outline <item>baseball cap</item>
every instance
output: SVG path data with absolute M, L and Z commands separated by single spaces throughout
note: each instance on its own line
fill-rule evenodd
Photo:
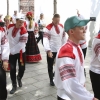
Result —
M 87 25 L 87 24 L 90 20 L 91 19 L 85 20 L 83 20 L 77 16 L 73 16 L 69 18 L 65 21 L 64 26 L 65 32 L 69 32 L 67 31 L 71 29 L 79 26 L 79 27 Z
M 15 18 L 23 21 L 25 21 L 25 17 L 23 16 L 18 16 Z

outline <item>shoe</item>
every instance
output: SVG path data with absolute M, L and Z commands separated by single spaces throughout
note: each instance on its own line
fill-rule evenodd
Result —
M 14 85 L 11 91 L 10 90 L 10 94 L 14 94 L 15 93 L 17 89 L 17 85 Z
M 22 83 L 20 78 L 21 77 L 17 76 L 17 79 L 19 87 L 22 87 Z
M 55 86 L 54 82 L 52 81 L 50 81 L 50 86 Z

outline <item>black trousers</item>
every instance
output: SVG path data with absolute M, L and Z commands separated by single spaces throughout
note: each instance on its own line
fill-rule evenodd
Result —
M 42 46 L 43 44 L 43 34 L 44 32 L 39 31 L 39 37 L 37 39 L 37 44 L 41 39 Z
M 86 48 L 82 49 L 83 55 L 84 55 L 84 59 L 85 59 L 87 50 L 87 46 Z M 84 67 L 84 72 L 86 78 L 86 71 Z
M 95 97 L 100 100 L 100 74 L 97 74 L 91 71 L 90 72 L 90 77 L 92 85 L 92 88 L 94 93 L 94 97 Z
M 63 99 L 58 96 L 57 95 L 57 100 L 65 100 Z
M 54 61 L 56 57 L 57 52 L 56 54 L 56 52 L 51 52 L 53 53 L 53 57 L 51 59 L 48 55 L 47 53 L 47 59 L 48 71 L 49 77 L 51 82 L 52 80 L 53 82 L 53 75 L 54 77 L 53 71 L 53 67 Z
M 9 58 L 10 68 L 10 79 L 11 77 L 12 84 L 16 84 L 16 64 L 18 59 L 18 64 L 19 68 L 18 75 L 21 80 L 24 74 L 25 68 L 25 53 L 23 53 L 22 57 L 23 55 L 23 59 L 24 65 L 22 67 L 20 60 L 20 54 L 18 53 L 19 54 L 12 55 L 11 54 Z
M 7 96 L 6 81 L 6 74 L 3 68 L 2 69 L 2 64 L 0 64 L 0 100 L 6 100 Z
M 86 48 L 82 49 L 83 55 L 84 55 L 84 59 L 85 59 L 87 50 L 87 46 Z

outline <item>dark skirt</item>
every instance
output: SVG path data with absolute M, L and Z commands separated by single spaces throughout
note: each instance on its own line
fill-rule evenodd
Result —
M 37 62 L 41 60 L 42 59 L 40 53 L 37 43 L 35 39 L 35 36 L 33 31 L 28 31 L 28 40 L 26 46 L 26 62 Z

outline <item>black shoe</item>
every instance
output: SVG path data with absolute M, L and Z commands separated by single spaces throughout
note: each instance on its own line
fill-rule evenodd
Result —
M 17 76 L 17 79 L 19 87 L 22 87 L 22 83 L 20 78 L 21 77 Z
M 52 86 L 56 86 L 55 85 L 53 81 L 50 81 L 50 85 Z
M 10 92 L 10 94 L 14 94 L 16 92 L 17 88 L 17 86 L 14 86 Z

